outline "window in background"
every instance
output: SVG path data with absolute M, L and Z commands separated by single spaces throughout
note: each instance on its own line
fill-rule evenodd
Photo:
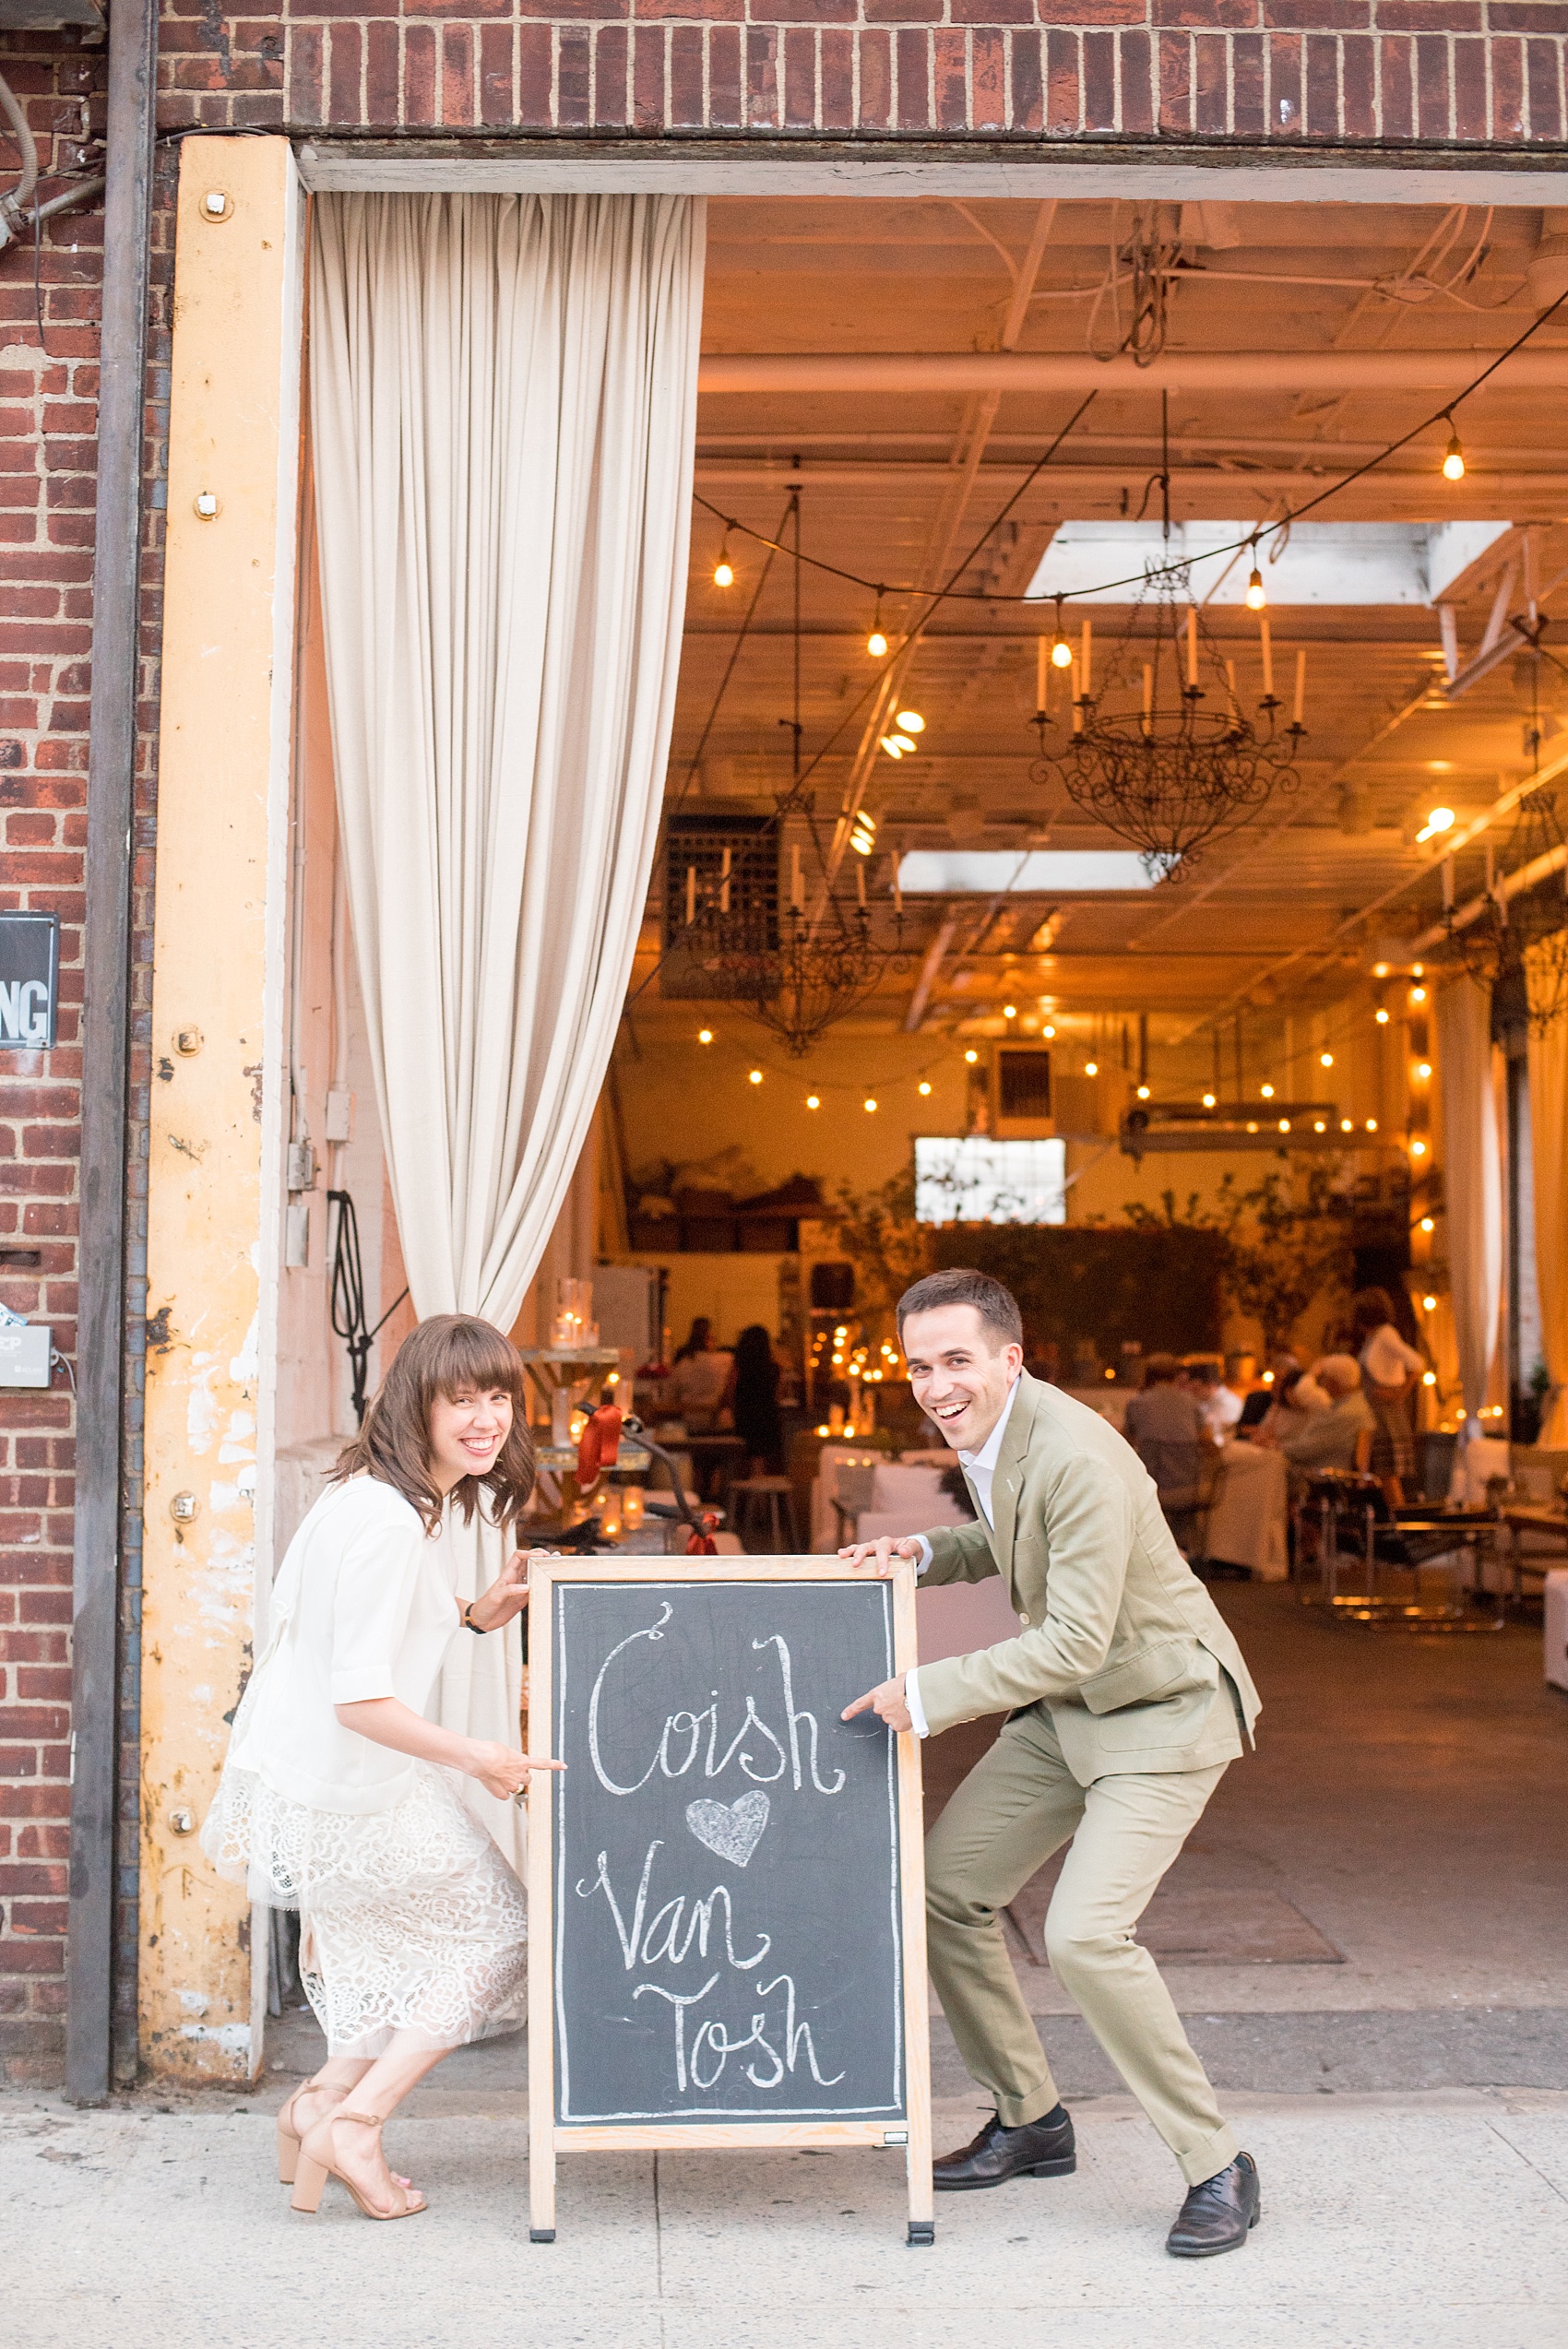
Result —
M 1066 1221 L 1065 1181 L 1066 1144 L 1059 1138 L 1000 1141 L 980 1137 L 919 1137 L 915 1141 L 916 1216 L 922 1223 L 981 1222 L 1062 1225 Z

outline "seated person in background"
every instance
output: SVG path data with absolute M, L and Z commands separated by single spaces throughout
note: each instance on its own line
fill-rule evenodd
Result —
M 1284 1433 L 1299 1427 L 1305 1417 L 1329 1409 L 1329 1397 L 1292 1357 L 1281 1357 L 1272 1389 L 1265 1390 L 1270 1399 L 1261 1419 L 1253 1424 L 1253 1440 L 1274 1444 Z
M 1177 1383 L 1181 1365 L 1172 1355 L 1155 1353 L 1146 1359 L 1143 1387 L 1127 1401 L 1123 1432 L 1155 1482 L 1161 1508 L 1180 1545 L 1193 1530 L 1192 1518 L 1200 1502 L 1200 1477 L 1203 1457 L 1213 1450 L 1213 1440 L 1205 1425 L 1199 1402 L 1189 1387 Z
M 1218 1366 L 1205 1358 L 1190 1362 L 1181 1372 L 1181 1384 L 1196 1403 L 1206 1430 L 1213 1441 L 1219 1442 L 1241 1417 L 1242 1399 L 1221 1382 Z
M 1360 1368 L 1351 1356 L 1332 1353 L 1313 1365 L 1310 1380 L 1328 1399 L 1327 1410 L 1302 1410 L 1297 1425 L 1260 1431 L 1260 1441 L 1273 1441 L 1295 1467 L 1308 1474 L 1326 1469 L 1350 1471 L 1364 1468 L 1370 1456 L 1375 1418 L 1362 1392 Z
M 710 1321 L 706 1317 L 695 1318 L 686 1343 L 680 1348 L 665 1387 L 663 1406 L 683 1421 L 690 1434 L 708 1433 L 715 1426 L 729 1381 L 732 1358 L 730 1353 L 712 1347 Z
M 1255 1356 L 1245 1350 L 1232 1352 L 1226 1355 L 1223 1382 L 1216 1391 L 1217 1404 L 1222 1396 L 1229 1397 L 1234 1405 L 1234 1413 L 1231 1417 L 1229 1403 L 1222 1406 L 1228 1416 L 1224 1433 L 1229 1433 L 1241 1423 L 1247 1401 L 1258 1384 Z
M 1266 1421 L 1282 1396 L 1288 1381 L 1301 1376 L 1301 1367 L 1294 1354 L 1280 1352 L 1271 1358 L 1268 1383 L 1259 1382 L 1246 1394 L 1236 1430 L 1237 1436 L 1247 1441 Z

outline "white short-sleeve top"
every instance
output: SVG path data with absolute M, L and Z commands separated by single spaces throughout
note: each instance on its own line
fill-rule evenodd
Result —
M 1385 1323 L 1369 1334 L 1359 1356 L 1360 1365 L 1365 1376 L 1375 1384 L 1389 1387 L 1401 1387 L 1408 1377 L 1423 1370 L 1423 1358 L 1404 1340 L 1392 1323 Z
M 328 1812 L 368 1813 L 390 1808 L 411 1789 L 412 1759 L 367 1739 L 337 1720 L 337 1704 L 393 1696 L 423 1715 L 451 1640 L 461 1624 L 447 1544 L 426 1536 L 419 1513 L 392 1486 L 361 1476 L 329 1489 L 315 1503 L 291 1543 L 273 1588 L 271 1635 L 236 1720 L 228 1761 L 289 1798 Z

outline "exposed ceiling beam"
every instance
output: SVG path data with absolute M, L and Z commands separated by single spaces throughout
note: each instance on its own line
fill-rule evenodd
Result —
M 827 489 L 862 488 L 947 491 L 955 481 L 952 466 L 917 462 L 790 464 L 781 459 L 698 461 L 694 473 L 699 486 L 769 491 L 798 481 Z M 1568 485 L 1568 470 L 1491 472 L 1470 467 L 1462 484 L 1435 481 L 1432 464 L 1383 468 L 1355 489 L 1362 495 L 1397 486 L 1416 492 L 1444 518 L 1489 518 L 1488 504 L 1537 496 L 1560 498 Z M 1170 469 L 1172 500 L 1199 493 L 1310 493 L 1322 488 L 1351 461 L 1304 468 L 1265 468 L 1206 465 Z M 1057 466 L 1041 475 L 1036 488 L 1039 497 L 1053 505 L 1068 495 L 1116 493 L 1138 468 L 1107 463 L 1092 466 Z M 1026 465 L 995 462 L 976 468 L 970 481 L 1006 490 L 1028 473 Z
M 1479 919 L 1493 898 L 1507 902 L 1539 884 L 1568 863 L 1568 846 L 1560 846 L 1544 852 L 1497 882 L 1490 896 L 1484 893 L 1477 896 L 1454 911 L 1451 927 L 1455 931 L 1466 929 Z M 1441 942 L 1449 934 L 1450 923 L 1446 919 L 1430 926 L 1413 943 L 1411 953 L 1421 954 Z
M 905 1015 L 904 1026 L 907 1033 L 916 1033 L 923 1016 L 941 967 L 957 927 L 956 918 L 949 914 L 942 923 L 927 952 Z
M 1302 962 L 1330 957 L 1352 933 L 1371 917 L 1427 879 L 1447 857 L 1454 856 L 1512 812 L 1526 796 L 1552 783 L 1568 770 L 1568 753 L 1503 791 L 1491 806 L 1443 836 L 1442 853 L 1341 920 L 1324 941 L 1300 948 L 1266 966 L 1199 1026 L 1214 1026 L 1229 1018 L 1260 983 L 1276 979 Z M 1445 932 L 1441 923 L 1422 934 L 1430 943 Z
M 1168 352 L 1146 367 L 1124 355 L 1101 362 L 1087 352 L 754 352 L 705 354 L 699 363 L 699 393 L 708 396 L 778 391 L 971 393 L 978 392 L 1236 393 L 1270 391 L 1288 396 L 1321 392 L 1373 391 L 1394 394 L 1460 391 L 1479 374 L 1495 352 L 1470 350 Z M 1519 350 L 1488 389 L 1561 393 L 1568 355 L 1560 347 Z

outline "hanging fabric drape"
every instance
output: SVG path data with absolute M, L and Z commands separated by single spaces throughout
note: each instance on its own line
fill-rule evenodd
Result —
M 1551 1383 L 1548 1406 L 1538 1441 L 1543 1447 L 1568 1448 L 1568 1197 L 1565 1193 L 1565 1128 L 1568 1124 L 1568 1022 L 1558 1020 L 1543 1037 L 1529 1036 L 1527 1067 L 1534 1193 L 1536 1260 L 1543 1360 Z M 1526 1378 L 1533 1365 L 1521 1365 Z
M 1437 995 L 1437 1026 L 1443 1113 L 1444 1213 L 1448 1242 L 1454 1322 L 1466 1414 L 1465 1431 L 1471 1438 L 1483 1432 L 1478 1415 L 1486 1403 L 1497 1339 L 1503 1274 L 1503 1179 L 1493 1078 L 1489 994 L 1467 976 L 1445 982 Z
M 311 374 L 324 621 L 339 821 L 377 1098 L 402 1251 L 416 1311 L 469 1311 L 509 1329 L 552 1228 L 584 1145 L 613 1040 L 649 883 L 673 707 L 685 589 L 704 242 L 701 200 L 671 197 L 357 195 L 321 195 L 314 210 Z M 470 1734 L 516 1740 L 520 1667 L 515 1641 L 465 1641 L 443 1680 L 442 1718 Z M 494 1568 L 499 1544 L 449 1533 L 465 1596 Z M 519 1853 L 519 1812 L 475 1795 L 504 1850 Z

